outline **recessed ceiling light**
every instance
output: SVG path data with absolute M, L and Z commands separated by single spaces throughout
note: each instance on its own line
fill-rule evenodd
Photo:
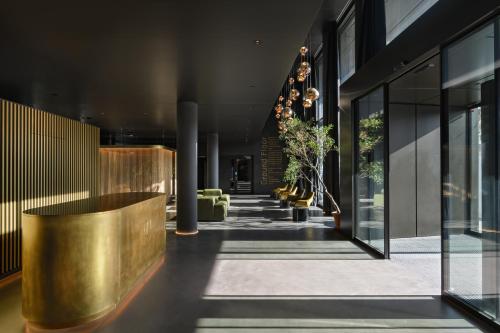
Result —
M 257 40 L 254 40 L 255 45 L 260 46 L 264 45 L 263 44 L 263 41 L 259 39 L 255 39 Z

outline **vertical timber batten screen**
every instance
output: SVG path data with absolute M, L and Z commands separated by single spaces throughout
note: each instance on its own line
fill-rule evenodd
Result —
M 99 128 L 30 107 L 0 99 L 0 170 L 1 174 L 0 195 L 0 278 L 21 270 L 21 212 L 27 209 L 76 200 L 98 195 L 99 191 Z
M 105 146 L 100 148 L 100 172 L 101 176 L 100 193 L 105 194 L 129 192 L 158 192 L 165 193 L 169 199 L 174 195 L 175 179 L 174 151 L 162 146 L 142 147 L 118 147 Z

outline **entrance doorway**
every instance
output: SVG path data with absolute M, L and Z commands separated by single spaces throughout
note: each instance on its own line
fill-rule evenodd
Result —
M 236 156 L 231 159 L 232 168 L 231 187 L 231 192 L 238 194 L 249 194 L 253 193 L 253 156 Z
M 386 162 L 387 153 L 386 134 L 387 115 L 385 108 L 385 87 L 379 87 L 355 101 L 354 114 L 354 132 L 356 136 L 354 144 L 355 160 L 354 194 L 355 198 L 355 239 L 370 247 L 374 251 L 387 258 L 389 247 L 387 243 L 388 237 L 386 200 L 387 202 Z
M 409 254 L 427 254 L 439 263 L 441 248 L 441 204 L 440 193 L 441 189 L 440 128 L 440 62 L 439 55 L 435 56 L 389 84 L 388 98 L 389 139 L 389 227 L 391 256 Z

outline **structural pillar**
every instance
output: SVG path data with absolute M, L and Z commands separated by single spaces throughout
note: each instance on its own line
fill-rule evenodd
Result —
M 177 108 L 177 200 L 176 204 L 177 214 L 177 219 L 176 234 L 181 235 L 190 235 L 198 233 L 197 198 L 197 152 L 198 130 L 198 104 L 194 102 L 179 102 Z
M 207 188 L 219 188 L 219 144 L 218 133 L 209 133 L 207 136 Z

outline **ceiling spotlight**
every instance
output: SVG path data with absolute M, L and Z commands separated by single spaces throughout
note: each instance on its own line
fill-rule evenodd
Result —
M 255 45 L 260 46 L 264 45 L 263 44 L 263 41 L 259 39 L 255 39 L 257 40 L 254 40 Z

